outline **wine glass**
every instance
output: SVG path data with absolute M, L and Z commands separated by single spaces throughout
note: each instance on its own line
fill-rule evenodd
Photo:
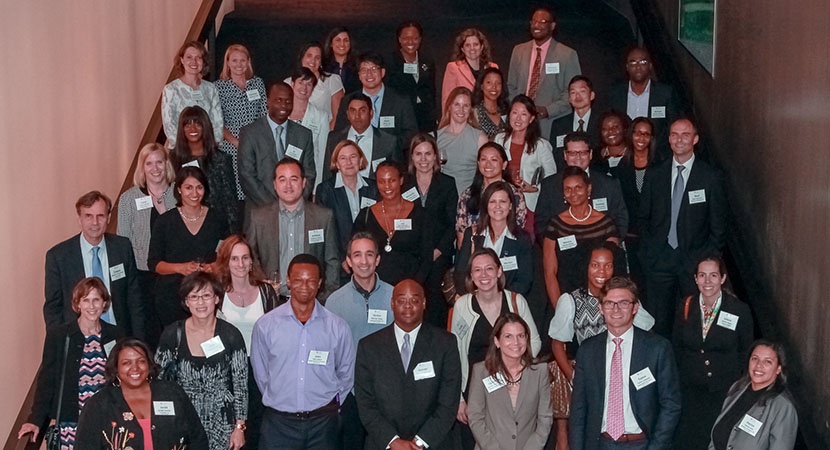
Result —
M 273 287 L 275 291 L 279 292 L 281 281 L 280 272 L 278 271 L 273 271 L 269 273 L 269 278 L 265 281 L 268 283 Z
M 439 159 L 440 163 L 442 166 L 446 164 L 448 160 L 448 156 L 447 152 L 445 148 L 440 148 L 439 151 Z

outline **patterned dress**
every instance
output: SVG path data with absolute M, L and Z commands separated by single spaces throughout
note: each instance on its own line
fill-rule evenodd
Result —
M 93 334 L 85 337 L 81 360 L 79 362 L 79 369 L 78 404 L 79 414 L 87 400 L 93 396 L 105 383 L 105 372 L 106 358 L 101 341 L 101 336 L 97 334 Z M 73 422 L 61 422 L 60 426 L 61 442 L 61 449 L 73 450 L 74 446 L 77 424 Z
M 224 127 L 234 136 L 238 139 L 241 128 L 264 116 L 267 112 L 265 86 L 262 79 L 256 76 L 246 81 L 245 90 L 240 89 L 233 80 L 216 80 L 215 85 L 219 95 L 224 123 Z M 221 151 L 231 156 L 236 186 L 237 199 L 241 200 L 245 199 L 239 180 L 237 161 L 238 149 L 223 139 L 219 145 Z

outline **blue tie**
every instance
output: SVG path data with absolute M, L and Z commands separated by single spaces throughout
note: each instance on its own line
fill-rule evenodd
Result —
M 674 250 L 679 246 L 677 232 L 677 221 L 685 187 L 684 179 L 682 174 L 685 167 L 681 165 L 677 165 L 677 171 L 678 171 L 672 194 L 671 207 L 671 222 L 668 237 L 668 243 Z
M 106 283 L 103 273 L 102 263 L 99 256 L 100 246 L 96 246 L 92 248 L 93 253 L 92 258 L 92 273 L 93 277 L 99 278 L 102 282 Z M 111 311 L 110 312 L 110 308 L 101 315 L 101 319 L 108 323 L 113 324 L 113 320 Z
M 410 336 L 407 332 L 404 336 L 404 340 L 403 344 L 401 348 L 401 357 L 405 373 L 408 369 L 411 355 Z
M 373 113 L 374 111 L 371 123 L 373 127 L 378 128 L 379 126 L 380 112 L 378 108 L 378 100 L 380 99 L 379 95 L 375 95 L 377 96 L 372 97 Z

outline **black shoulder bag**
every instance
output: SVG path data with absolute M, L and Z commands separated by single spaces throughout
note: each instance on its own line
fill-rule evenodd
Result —
M 60 450 L 60 421 L 62 405 L 62 399 L 65 382 L 65 372 L 70 338 L 68 332 L 65 339 L 63 355 L 63 362 L 61 366 L 61 379 L 58 394 L 58 403 L 55 420 L 55 424 L 48 427 L 44 436 L 47 450 Z

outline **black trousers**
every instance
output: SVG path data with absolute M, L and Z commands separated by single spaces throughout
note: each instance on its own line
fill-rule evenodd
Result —
M 330 411 L 313 415 L 308 417 L 298 417 L 279 412 L 271 408 L 267 408 L 263 416 L 259 446 L 260 450 L 339 450 L 338 433 L 338 413 L 336 408 Z
M 646 288 L 648 295 L 643 304 L 646 309 L 655 319 L 654 331 L 670 340 L 674 322 L 676 308 L 681 298 L 698 292 L 694 279 L 694 268 L 688 265 L 688 258 L 684 251 L 673 249 L 666 243 L 651 257 L 646 269 Z

